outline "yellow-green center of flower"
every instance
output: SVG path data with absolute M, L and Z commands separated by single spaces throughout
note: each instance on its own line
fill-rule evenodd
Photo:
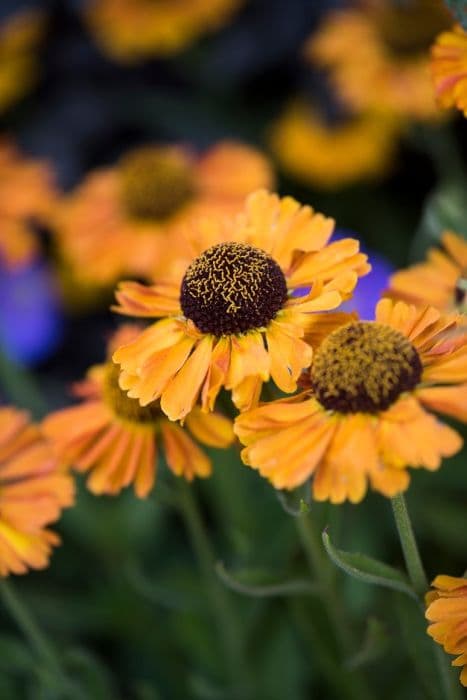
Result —
M 454 298 L 455 306 L 458 311 L 462 313 L 467 313 L 467 274 L 465 274 L 458 278 L 455 287 L 454 294 Z
M 129 215 L 138 219 L 159 220 L 167 219 L 181 209 L 193 196 L 195 189 L 191 167 L 182 154 L 170 148 L 143 147 L 130 153 L 122 158 L 119 168 L 122 201 Z
M 182 282 L 180 299 L 183 312 L 186 317 L 192 320 L 200 331 L 218 336 L 242 333 L 267 326 L 284 304 L 287 298 L 287 287 L 284 275 L 280 267 L 273 258 L 261 249 L 243 243 L 229 242 L 219 244 L 210 248 L 192 262 L 186 272 Z
M 144 407 L 142 407 L 136 399 L 129 398 L 125 392 L 119 386 L 120 367 L 112 362 L 108 362 L 106 369 L 106 373 L 104 379 L 103 391 L 104 399 L 118 417 L 134 423 L 145 424 L 154 424 L 163 416 L 158 400 Z
M 440 0 L 403 0 L 396 2 L 386 2 L 376 7 L 376 19 L 378 32 L 386 48 L 396 57 L 412 56 L 418 54 L 426 54 L 438 33 L 447 28 L 452 24 L 448 11 Z
M 354 322 L 346 325 L 332 332 L 319 347 L 315 354 L 310 372 L 312 386 L 320 403 L 327 409 L 345 413 L 375 413 L 386 410 L 404 392 L 412 390 L 420 381 L 422 370 L 422 365 L 417 351 L 407 338 L 398 331 L 382 324 L 371 322 Z

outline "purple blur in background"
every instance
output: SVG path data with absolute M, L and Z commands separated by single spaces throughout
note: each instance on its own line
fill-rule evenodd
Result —
M 57 347 L 62 337 L 64 326 L 62 310 L 57 288 L 51 271 L 43 261 L 37 260 L 30 265 L 13 270 L 9 270 L 0 265 L 0 347 L 10 360 L 26 365 L 34 365 L 48 358 Z

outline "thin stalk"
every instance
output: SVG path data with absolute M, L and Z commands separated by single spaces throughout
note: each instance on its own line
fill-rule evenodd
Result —
M 415 591 L 419 596 L 423 596 L 429 589 L 429 584 L 421 559 L 408 511 L 405 499 L 403 494 L 399 494 L 391 499 L 392 508 L 407 569 L 412 585 Z
M 317 582 L 322 593 L 322 600 L 335 637 L 338 644 L 340 658 L 335 661 L 334 672 L 345 678 L 346 697 L 362 700 L 369 700 L 372 696 L 365 680 L 359 671 L 349 671 L 344 668 L 344 659 L 355 652 L 349 626 L 345 618 L 344 610 L 335 587 L 334 572 L 322 545 L 321 535 L 308 512 L 300 517 L 294 518 L 313 580 Z
M 18 595 L 11 584 L 3 579 L 0 583 L 0 598 L 18 627 L 41 662 L 44 669 L 56 688 L 62 691 L 64 698 L 77 698 L 82 697 L 73 686 L 63 671 L 60 661 L 54 648 Z
M 391 503 L 408 574 L 414 589 L 422 601 L 429 588 L 429 583 L 423 565 L 413 529 L 404 495 L 399 494 L 391 499 Z M 439 644 L 433 643 L 435 661 L 438 668 L 442 697 L 446 700 L 458 700 L 462 697 L 459 684 L 455 678 L 449 666 L 449 661 Z
M 216 561 L 209 536 L 199 509 L 198 503 L 192 492 L 193 487 L 189 485 L 181 478 L 178 496 L 178 504 L 197 559 L 199 568 L 204 580 L 207 594 L 218 629 L 220 643 L 223 647 L 227 666 L 236 697 L 240 699 L 249 697 L 247 674 L 243 654 L 241 636 L 237 617 L 231 606 L 229 595 L 218 579 L 215 570 Z

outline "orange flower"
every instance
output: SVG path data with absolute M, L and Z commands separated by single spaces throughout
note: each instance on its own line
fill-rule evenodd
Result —
M 401 299 L 420 306 L 428 303 L 442 311 L 458 311 L 464 314 L 467 310 L 467 240 L 455 233 L 447 231 L 441 236 L 442 250 L 435 248 L 429 250 L 426 261 L 397 272 L 391 278 L 387 296 Z
M 11 143 L 0 139 L 0 260 L 11 267 L 29 263 L 37 253 L 38 243 L 30 224 L 30 220 L 43 221 L 48 216 L 55 200 L 55 193 L 52 170 L 47 163 L 26 158 L 20 155 Z
M 153 56 L 164 56 L 176 53 L 195 41 L 198 37 L 219 27 L 229 19 L 242 0 L 185 0 L 154 2 L 154 0 L 93 0 L 90 4 L 85 16 L 92 31 L 104 51 L 114 59 L 124 62 L 133 62 Z
M 327 123 L 325 117 L 320 115 L 318 110 L 309 105 L 304 101 L 297 101 L 290 104 L 274 126 L 271 135 L 271 146 L 285 170 L 305 183 L 323 188 L 333 189 L 345 186 L 359 180 L 383 175 L 388 170 L 393 154 L 396 139 L 399 130 L 394 120 L 378 113 L 365 113 L 340 120 L 335 123 Z
M 198 159 L 184 149 L 175 147 L 147 146 L 128 152 L 116 167 L 97 171 L 89 175 L 84 182 L 58 209 L 54 223 L 58 243 L 65 260 L 80 283 L 112 284 L 123 275 L 149 277 L 166 269 L 176 252 L 173 242 L 168 243 L 168 236 L 192 219 L 210 214 L 229 215 L 239 211 L 247 194 L 258 187 L 269 186 L 273 178 L 269 163 L 258 151 L 238 143 L 224 142 L 213 147 Z
M 2 112 L 29 90 L 37 78 L 37 60 L 35 54 L 35 50 L 44 32 L 44 18 L 42 13 L 36 10 L 28 9 L 17 13 L 4 20 L 0 27 L 0 112 Z
M 333 221 L 288 197 L 282 199 L 261 189 L 249 196 L 243 213 L 229 222 L 216 219 L 205 220 L 194 230 L 188 232 L 181 248 L 188 256 L 172 267 L 171 277 L 149 288 L 130 282 L 122 283 L 117 294 L 119 312 L 134 316 L 163 318 L 149 327 L 133 342 L 117 350 L 113 358 L 121 367 L 120 387 L 144 406 L 160 397 L 162 409 L 171 420 L 182 420 L 191 410 L 200 395 L 203 411 L 212 410 L 220 389 L 226 386 L 238 408 L 245 410 L 257 402 L 263 382 L 271 377 L 282 391 L 293 392 L 302 369 L 310 365 L 312 350 L 302 339 L 310 313 L 335 308 L 351 294 L 359 275 L 365 274 L 369 268 L 356 240 L 346 239 L 327 245 L 333 229 Z M 308 294 L 293 296 L 294 290 L 311 286 Z
M 464 334 L 452 334 L 457 322 L 456 317 L 444 317 L 434 308 L 417 309 L 404 303 L 384 299 L 377 304 L 375 322 L 353 321 L 342 326 L 340 316 L 336 320 L 337 327 L 331 331 L 332 315 L 325 317 L 328 334 L 316 350 L 310 370 L 303 383 L 307 390 L 296 396 L 263 405 L 237 418 L 234 430 L 246 447 L 242 453 L 243 461 L 257 470 L 278 489 L 294 489 L 313 475 L 313 497 L 339 504 L 347 499 L 355 503 L 364 499 L 368 481 L 374 489 L 390 497 L 409 487 L 408 466 L 438 470 L 442 457 L 451 456 L 462 447 L 462 438 L 424 409 L 433 409 L 467 422 L 467 348 Z M 320 327 L 319 317 L 315 326 Z
M 44 433 L 51 441 L 59 458 L 67 464 L 73 465 L 79 472 L 91 472 L 87 484 L 94 494 L 116 494 L 129 484 L 133 484 L 135 492 L 140 498 L 145 498 L 154 486 L 156 476 L 158 446 L 162 448 L 168 465 L 173 473 L 190 481 L 195 477 L 208 477 L 212 471 L 209 457 L 197 446 L 190 433 L 200 442 L 210 447 L 225 448 L 233 442 L 234 438 L 231 422 L 220 414 L 205 415 L 197 408 L 186 417 L 185 428 L 168 421 L 161 411 L 157 401 L 143 407 L 135 400 L 127 397 L 118 386 L 118 368 L 111 361 L 90 369 L 87 380 L 79 385 L 75 391 L 85 400 L 82 404 L 54 412 L 47 417 L 43 424 Z M 124 326 L 111 342 L 110 349 L 123 342 L 128 342 L 138 334 L 138 327 Z
M 438 36 L 432 48 L 432 59 L 431 63 L 432 77 L 434 82 L 436 95 L 439 105 L 444 108 L 455 107 L 463 112 L 467 117 L 467 34 L 461 26 L 457 25 L 450 31 L 444 32 Z
M 450 654 L 460 655 L 452 662 L 452 666 L 462 666 L 460 680 L 462 685 L 467 688 L 467 579 L 438 574 L 432 584 L 435 590 L 428 593 L 426 597 L 427 604 L 426 617 L 431 623 L 427 630 L 428 634 Z
M 59 519 L 62 508 L 72 505 L 74 498 L 73 481 L 58 468 L 49 446 L 42 437 L 37 426 L 30 424 L 26 413 L 11 407 L 1 407 L 0 412 L 0 576 L 6 577 L 9 573 L 24 574 L 29 568 L 38 569 L 45 568 L 49 563 L 52 547 L 60 543 L 60 538 L 45 526 Z
M 440 0 L 417 0 L 405 3 L 392 3 L 387 0 L 365 0 L 359 7 L 337 11 L 328 15 L 317 34 L 310 39 L 307 54 L 312 61 L 327 68 L 338 93 L 349 106 L 359 111 L 369 109 L 423 120 L 436 118 L 438 114 L 431 83 L 428 50 L 437 33 L 450 25 L 450 15 Z

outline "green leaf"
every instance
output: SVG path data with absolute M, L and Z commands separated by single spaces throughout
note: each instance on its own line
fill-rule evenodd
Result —
M 399 571 L 390 566 L 368 556 L 360 553 L 351 553 L 335 548 L 332 543 L 326 530 L 322 534 L 324 546 L 329 556 L 333 563 L 354 578 L 363 582 L 388 588 L 404 593 L 418 601 L 417 595 L 411 587 L 406 577 Z

